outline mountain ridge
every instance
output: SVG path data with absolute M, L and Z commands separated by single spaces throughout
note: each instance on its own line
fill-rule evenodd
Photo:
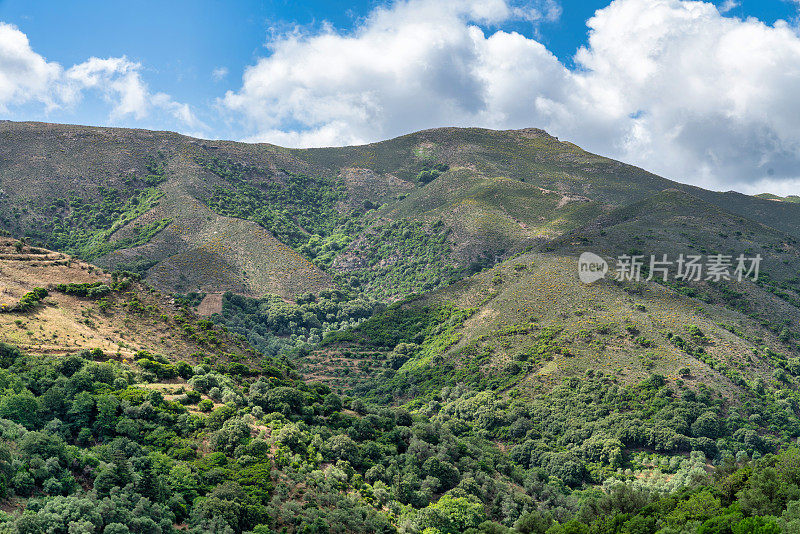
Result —
M 290 149 L 270 144 L 197 139 L 170 132 L 34 123 L 5 122 L 0 125 L 0 225 L 16 235 L 30 235 L 45 245 L 89 259 L 111 268 L 137 268 L 164 291 L 221 293 L 228 290 L 255 297 L 272 292 L 288 298 L 337 285 L 355 283 L 375 270 L 374 265 L 356 272 L 333 260 L 339 254 L 362 255 L 365 241 L 371 250 L 378 246 L 369 235 L 383 235 L 387 224 L 403 220 L 412 223 L 424 250 L 441 250 L 445 264 L 432 267 L 439 274 L 428 280 L 419 274 L 407 289 L 411 292 L 442 283 L 450 271 L 540 245 L 587 223 L 607 211 L 671 188 L 684 190 L 722 208 L 800 237 L 800 206 L 736 194 L 707 191 L 661 178 L 638 168 L 598 156 L 534 128 L 501 131 L 473 128 L 439 128 L 416 132 L 385 141 L 350 147 Z M 431 245 L 431 226 L 442 222 L 448 234 L 444 246 Z M 423 250 L 421 257 L 401 259 L 398 270 L 431 261 Z M 173 266 L 187 260 L 205 267 L 175 275 Z M 321 197 L 292 202 L 291 194 L 319 190 Z M 403 297 L 384 288 L 372 288 L 373 294 L 382 298 Z M 214 241 L 213 236 L 227 236 L 224 247 Z

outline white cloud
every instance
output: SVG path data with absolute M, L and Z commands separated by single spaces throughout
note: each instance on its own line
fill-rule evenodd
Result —
M 207 129 L 207 125 L 197 118 L 188 104 L 174 101 L 168 94 L 162 93 L 157 93 L 151 96 L 151 101 L 154 106 L 168 112 L 174 118 L 187 127 L 203 130 Z M 191 135 L 198 136 L 193 133 Z
M 509 11 L 513 17 L 532 22 L 541 22 L 539 21 L 555 22 L 560 19 L 562 12 L 562 8 L 560 4 L 554 0 L 542 0 L 536 6 L 514 7 Z
M 48 61 L 32 49 L 26 35 L 14 26 L 0 22 L 0 110 L 5 111 L 11 106 L 38 102 L 44 105 L 47 112 L 75 107 L 89 92 L 98 92 L 110 107 L 109 119 L 113 124 L 131 118 L 140 120 L 150 116 L 153 109 L 160 109 L 167 112 L 182 125 L 191 128 L 205 128 L 204 124 L 197 119 L 188 105 L 176 102 L 164 93 L 151 93 L 141 76 L 141 65 L 122 57 L 100 58 L 92 57 L 65 70 L 59 63 Z
M 535 57 L 522 57 L 525 62 L 547 63 L 559 71 L 557 61 L 545 48 L 516 34 L 495 33 L 496 46 L 472 22 L 492 25 L 518 16 L 517 9 L 500 0 L 466 2 L 413 0 L 395 4 L 390 8 L 377 8 L 352 35 L 340 35 L 328 26 L 314 36 L 295 31 L 270 42 L 271 55 L 245 71 L 242 90 L 227 93 L 223 101 L 227 108 L 243 113 L 256 129 L 255 138 L 276 139 L 276 130 L 284 132 L 281 139 L 294 139 L 309 145 L 362 142 L 409 131 L 423 126 L 484 124 L 496 113 L 487 98 L 495 84 L 491 79 L 492 62 L 503 62 L 511 72 L 517 69 L 502 58 L 502 36 L 528 49 Z
M 740 6 L 742 4 L 736 0 L 725 0 L 719 7 L 719 12 L 724 14 L 729 12 L 735 8 Z
M 514 5 L 502 0 L 475 2 L 408 0 L 375 9 L 353 32 L 342 35 L 329 26 L 314 34 L 297 30 L 272 38 L 269 54 L 246 70 L 240 90 L 228 92 L 221 101 L 228 110 L 239 113 L 252 132 L 249 138 L 299 146 L 313 146 L 368 142 L 428 127 L 452 125 L 510 128 L 537 126 L 603 154 L 629 161 L 673 178 L 711 187 L 751 190 L 777 182 L 800 177 L 800 73 L 800 41 L 796 28 L 780 21 L 771 27 L 753 19 L 725 18 L 713 4 L 675 0 L 616 0 L 589 20 L 589 44 L 576 55 L 577 68 L 569 70 L 538 41 L 497 28 L 505 22 L 541 18 L 548 3 Z
M 102 59 L 93 57 L 82 63 L 74 66 L 67 70 L 65 77 L 73 93 L 79 98 L 84 89 L 92 89 L 101 91 L 106 100 L 113 105 L 110 115 L 112 120 L 118 120 L 126 116 L 131 115 L 137 119 L 143 119 L 147 114 L 151 104 L 148 90 L 139 73 L 140 64 L 131 62 L 124 57 Z
M 23 104 L 34 101 L 44 103 L 48 109 L 57 105 L 51 90 L 52 86 L 61 77 L 62 70 L 59 64 L 46 61 L 42 56 L 35 53 L 30 46 L 27 36 L 13 25 L 0 22 L 0 110 L 5 111 L 9 105 Z
M 216 68 L 212 70 L 212 77 L 215 81 L 219 81 L 225 78 L 229 74 L 228 68 L 222 66 Z
M 757 188 L 760 179 L 797 178 L 800 174 L 800 103 L 794 95 L 800 94 L 800 40 L 796 29 L 781 21 L 770 27 L 754 19 L 743 20 L 721 16 L 713 4 L 672 0 L 618 0 L 599 12 L 588 22 L 591 30 L 588 46 L 577 53 L 577 60 L 586 72 L 580 75 L 588 99 L 598 107 L 609 109 L 620 133 L 612 145 L 590 137 L 591 144 L 666 175 L 718 188 L 735 187 L 742 189 Z

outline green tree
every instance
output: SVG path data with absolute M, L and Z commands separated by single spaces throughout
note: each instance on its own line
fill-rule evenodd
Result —
M 705 437 L 715 439 L 719 436 L 720 425 L 717 415 L 711 412 L 706 412 L 696 419 L 694 423 L 691 426 L 692 435 L 696 437 Z
M 757 516 L 744 518 L 732 527 L 732 534 L 781 534 L 781 529 L 775 517 L 766 516 L 766 517 Z
M 0 418 L 5 418 L 20 424 L 29 429 L 33 429 L 37 425 L 38 421 L 37 413 L 39 406 L 37 400 L 28 390 L 24 392 L 8 395 L 0 399 Z
M 470 528 L 476 527 L 486 519 L 482 504 L 471 501 L 465 497 L 455 497 L 445 494 L 439 500 L 420 511 L 420 525 L 424 528 L 433 528 L 445 534 L 459 534 Z
M 775 467 L 767 467 L 762 469 L 756 469 L 748 482 L 747 486 L 737 494 L 742 511 L 751 515 L 780 515 L 786 506 L 786 502 L 800 498 L 800 490 L 797 485 L 788 482 L 780 477 Z
M 699 521 L 703 522 L 712 517 L 719 514 L 722 509 L 720 499 L 716 497 L 707 489 L 693 495 L 686 500 L 679 502 L 675 508 L 666 518 L 667 522 L 671 525 L 676 526 L 681 526 L 686 524 L 691 521 Z

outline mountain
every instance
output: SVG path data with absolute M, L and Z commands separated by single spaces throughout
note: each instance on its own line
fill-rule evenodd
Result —
M 480 265 L 488 265 L 530 246 L 539 245 L 586 224 L 603 213 L 646 198 L 666 189 L 680 189 L 722 209 L 800 237 L 800 206 L 732 193 L 717 193 L 679 184 L 625 164 L 591 154 L 536 129 L 510 131 L 446 128 L 419 132 L 388 141 L 356 147 L 297 150 L 268 145 L 199 140 L 167 132 L 30 123 L 3 122 L 0 128 L 0 224 L 15 235 L 26 235 L 43 245 L 110 268 L 132 269 L 145 275 L 155 287 L 171 292 L 235 293 L 257 297 L 269 292 L 287 298 L 328 288 L 355 285 L 375 298 L 395 300 L 413 292 L 434 289 Z M 397 235 L 414 246 L 396 254 Z
M 794 532 L 800 520 L 800 302 L 800 205 L 787 199 L 714 192 L 688 186 L 588 152 L 539 130 L 435 129 L 364 146 L 299 150 L 268 145 L 199 140 L 172 133 L 0 121 L 0 359 L 0 532 L 374 532 L 445 533 Z M 723 259 L 760 258 L 758 276 L 677 278 L 680 255 Z M 579 280 L 579 257 L 587 251 L 608 263 L 609 274 L 589 285 Z M 616 279 L 625 255 L 642 258 L 641 280 Z M 650 260 L 665 255 L 672 260 L 665 278 Z

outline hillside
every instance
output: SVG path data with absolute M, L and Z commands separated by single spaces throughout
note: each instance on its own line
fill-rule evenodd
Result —
M 325 388 L 305 385 L 284 361 L 265 358 L 235 336 L 192 313 L 185 304 L 157 292 L 130 272 L 109 272 L 69 256 L 5 237 L 0 238 L 0 532 L 132 532 L 144 534 L 184 531 L 190 523 L 193 532 L 242 532 L 268 520 L 291 526 L 293 520 L 314 524 L 313 513 L 299 518 L 289 510 L 276 513 L 269 505 L 276 486 L 282 492 L 289 474 L 272 444 L 288 421 L 277 411 L 320 410 L 328 397 L 337 417 L 342 401 Z M 388 521 L 376 509 L 353 505 L 335 489 L 319 491 L 321 498 L 335 502 L 328 513 L 366 533 L 373 526 L 388 528 Z M 336 449 L 328 447 L 324 452 L 326 461 L 335 461 Z M 266 412 L 277 418 L 278 426 L 261 419 Z M 316 426 L 329 431 L 324 417 Z M 248 405 L 247 416 L 234 406 Z M 317 452 L 311 460 L 321 464 L 322 456 Z M 348 509 L 358 519 L 347 518 Z
M 780 197 L 780 196 L 768 193 L 763 193 L 754 196 L 769 200 L 784 202 L 792 202 L 796 203 L 800 202 L 800 196 L 794 195 L 790 195 L 786 197 Z
M 211 351 L 224 359 L 250 360 L 255 358 L 249 346 L 203 323 L 198 323 L 198 318 L 175 304 L 173 300 L 149 289 L 134 278 L 109 274 L 92 265 L 64 254 L 26 245 L 10 238 L 0 238 L 0 309 L 0 341 L 14 345 L 30 354 L 64 356 L 97 349 L 117 360 L 133 361 L 137 352 L 144 351 L 162 355 L 173 360 L 190 358 L 198 361 Z M 19 309 L 19 303 L 37 287 L 47 290 L 47 295 L 26 309 Z
M 688 187 L 591 153 L 539 130 L 435 129 L 365 146 L 298 150 L 269 145 L 197 140 L 172 133 L 0 121 L 0 318 L 0 532 L 205 533 L 263 534 L 272 532 L 547 533 L 793 532 L 800 520 L 800 354 L 800 203 Z M 759 278 L 678 280 L 674 264 L 663 281 L 645 264 L 640 282 L 613 279 L 619 256 L 736 256 L 761 256 Z M 589 285 L 578 278 L 578 257 L 592 251 L 609 263 L 609 275 Z
M 16 235 L 28 235 L 46 245 L 107 267 L 151 271 L 154 286 L 179 292 L 228 290 L 258 295 L 268 291 L 286 295 L 322 289 L 330 284 L 329 277 L 256 224 L 220 215 L 201 202 L 220 181 L 198 164 L 213 149 L 198 141 L 171 133 L 48 125 L 3 123 L 0 127 L 0 145 L 3 224 Z
M 644 255 L 648 264 L 652 254 L 658 259 L 666 253 L 673 262 L 680 254 L 708 256 L 720 254 L 729 256 L 732 262 L 742 254 L 746 257 L 761 256 L 761 271 L 756 284 L 746 285 L 715 281 L 676 285 L 674 265 L 671 269 L 670 281 L 675 289 L 708 302 L 722 303 L 769 325 L 776 333 L 787 327 L 793 331 L 797 330 L 800 295 L 800 240 L 767 226 L 733 214 L 682 191 L 667 190 L 647 199 L 613 211 L 595 220 L 591 224 L 564 235 L 547 246 L 549 250 L 576 255 L 586 250 L 595 250 L 611 258 L 633 253 Z
M 413 133 L 393 140 L 356 147 L 298 150 L 269 145 L 197 140 L 174 133 L 33 123 L 2 122 L 0 132 L 0 224 L 14 235 L 27 236 L 43 245 L 107 267 L 133 270 L 144 274 L 155 287 L 168 292 L 220 294 L 227 291 L 258 298 L 269 292 L 287 298 L 335 287 L 358 287 L 371 297 L 390 302 L 417 291 L 433 289 L 530 246 L 538 246 L 591 222 L 599 215 L 672 188 L 683 190 L 713 205 L 796 237 L 800 236 L 800 206 L 732 193 L 717 193 L 679 184 L 628 165 L 591 154 L 536 129 L 510 131 L 446 128 Z M 412 246 L 398 254 L 392 245 L 398 233 Z
M 779 516 L 796 489 L 798 449 L 771 454 L 800 432 L 800 422 L 793 409 L 800 366 L 791 346 L 740 312 L 705 304 L 655 284 L 577 283 L 574 257 L 527 253 L 445 288 L 384 310 L 322 343 L 326 354 L 388 362 L 382 372 L 355 382 L 365 395 L 341 397 L 324 384 L 303 382 L 283 360 L 265 359 L 256 364 L 246 346 L 123 273 L 110 273 L 65 255 L 6 238 L 0 249 L 3 295 L 0 335 L 13 342 L 22 328 L 32 332 L 24 351 L 8 343 L 0 343 L 0 530 L 10 532 L 78 531 L 123 533 L 320 531 L 353 532 L 569 532 L 611 532 L 609 510 L 618 526 L 681 527 L 691 516 L 693 524 L 792 525 L 793 507 Z M 783 486 L 764 501 L 770 486 L 753 472 L 777 472 Z
M 484 377 L 504 375 L 505 388 L 522 383 L 547 385 L 591 371 L 611 372 L 626 383 L 637 382 L 655 372 L 676 381 L 683 370 L 699 364 L 695 384 L 725 385 L 725 397 L 735 399 L 742 395 L 721 369 L 736 368 L 736 376 L 770 381 L 776 362 L 800 353 L 800 252 L 797 239 L 772 228 L 732 214 L 680 190 L 666 190 L 647 199 L 607 213 L 549 242 L 542 252 L 518 255 L 486 271 L 415 299 L 402 306 L 417 309 L 452 305 L 467 316 L 452 333 L 459 342 L 438 348 L 432 365 L 432 353 L 418 346 L 403 357 L 423 356 L 411 369 L 399 366 L 398 376 L 386 385 L 386 390 L 403 391 L 410 382 L 416 384 L 414 396 L 424 391 L 420 377 L 409 378 L 402 373 L 434 367 L 440 380 L 453 380 L 449 375 L 477 354 L 482 364 L 468 369 L 460 380 L 480 382 Z M 347 347 L 348 359 L 327 348 L 305 357 L 307 375 L 331 383 L 374 390 L 376 379 L 392 358 L 398 339 L 386 346 L 370 344 L 362 351 Z M 759 280 L 677 280 L 675 260 L 680 256 L 725 254 L 731 258 L 761 256 Z M 585 285 L 577 279 L 578 255 L 590 250 L 608 258 L 611 272 L 603 283 Z M 625 283 L 614 281 L 615 259 L 629 253 L 643 256 L 642 281 Z M 565 358 L 523 365 L 544 332 L 558 332 L 549 343 L 566 351 Z M 696 325 L 705 337 L 701 357 L 674 344 L 674 336 L 686 337 L 686 325 Z M 660 259 L 666 253 L 672 262 L 666 281 L 647 281 L 650 256 Z M 423 321 L 401 341 L 420 345 L 426 326 Z M 348 334 L 332 334 L 327 340 L 347 339 Z M 371 352 L 375 347 L 384 351 L 380 358 Z M 452 362 L 443 371 L 441 359 Z M 427 385 L 437 390 L 436 380 Z
M 714 292 L 706 283 L 675 288 L 651 282 L 618 282 L 612 278 L 588 286 L 576 279 L 577 256 L 532 253 L 520 255 L 478 275 L 404 303 L 394 311 L 367 321 L 352 331 L 331 334 L 320 349 L 303 358 L 300 370 L 312 378 L 377 396 L 383 402 L 436 396 L 442 387 L 462 382 L 478 389 L 524 392 L 546 391 L 570 377 L 606 375 L 623 384 L 635 384 L 655 374 L 665 377 L 669 384 L 692 388 L 710 386 L 724 402 L 737 404 L 759 381 L 777 389 L 798 387 L 792 375 L 800 370 L 789 365 L 800 354 L 800 332 L 796 331 L 798 307 L 751 282 L 732 283 L 734 290 Z M 776 383 L 776 371 L 794 369 Z M 743 297 L 732 302 L 728 297 L 736 289 Z M 429 324 L 429 314 L 440 314 Z

